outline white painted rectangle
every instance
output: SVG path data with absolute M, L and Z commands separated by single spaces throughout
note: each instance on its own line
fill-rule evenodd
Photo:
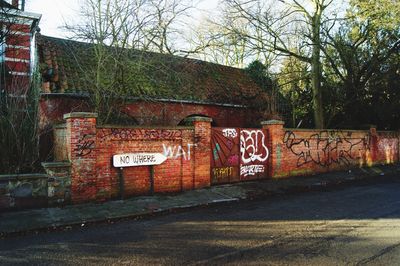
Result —
M 141 166 L 158 165 L 164 162 L 167 158 L 166 156 L 160 153 L 128 153 L 126 154 L 122 154 L 114 155 L 113 158 L 113 166 L 116 167 L 122 167 Z

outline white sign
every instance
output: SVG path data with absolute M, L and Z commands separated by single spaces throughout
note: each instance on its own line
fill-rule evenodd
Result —
M 122 154 L 114 155 L 113 158 L 113 166 L 116 167 L 122 167 L 139 166 L 154 165 L 158 165 L 164 162 L 167 158 L 166 156 L 160 153 L 131 153 L 127 154 Z

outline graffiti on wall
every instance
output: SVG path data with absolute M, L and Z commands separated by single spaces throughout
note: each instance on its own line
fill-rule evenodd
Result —
M 369 149 L 370 139 L 369 134 L 366 134 L 362 137 L 352 137 L 353 133 L 349 131 L 323 131 L 313 134 L 306 138 L 301 138 L 291 131 L 286 131 L 283 138 L 283 142 L 285 145 L 293 154 L 297 156 L 297 167 L 300 167 L 306 164 L 313 163 L 323 167 L 327 167 L 333 164 L 341 164 L 350 165 L 352 160 L 361 159 Z
M 189 143 L 184 147 L 180 145 L 168 145 L 162 144 L 163 148 L 163 153 L 167 158 L 174 159 L 182 158 L 185 160 L 191 160 L 192 149 L 197 146 L 197 144 Z
M 78 157 L 83 157 L 88 155 L 91 153 L 95 146 L 95 142 L 93 139 L 93 135 L 85 134 L 79 139 L 75 149 L 74 150 L 74 151 Z
M 396 155 L 398 154 L 398 139 L 396 138 L 385 138 L 380 140 L 379 139 L 378 149 L 382 152 L 384 157 L 385 163 L 389 164 L 394 163 L 396 159 Z
M 239 180 L 239 171 L 238 169 L 240 161 L 239 148 L 239 129 L 233 128 L 213 128 L 211 138 L 211 174 L 213 183 L 223 183 L 237 181 Z
M 242 179 L 253 179 L 263 177 L 265 176 L 267 162 L 269 155 L 269 151 L 267 147 L 267 140 L 266 135 L 263 130 L 257 129 L 222 128 L 221 128 L 212 128 L 212 148 L 211 155 L 212 161 L 211 168 L 212 168 L 211 172 L 213 183 L 222 183 L 238 181 Z
M 146 129 L 124 128 L 104 128 L 100 130 L 99 137 L 100 140 L 107 138 L 114 140 L 124 141 L 129 140 L 174 140 L 182 138 L 182 131 L 173 129 Z
M 237 131 L 236 129 L 227 128 L 222 130 L 223 135 L 227 138 L 236 138 L 238 136 Z
M 242 130 L 240 140 L 240 148 L 242 163 L 246 164 L 258 161 L 259 162 L 265 162 L 268 158 L 269 153 L 268 149 L 266 145 L 264 132 L 260 130 Z
M 212 174 L 214 178 L 219 179 L 226 179 L 232 176 L 234 169 L 233 167 L 223 167 L 219 168 L 213 168 L 212 170 Z
M 250 176 L 254 176 L 258 174 L 266 172 L 265 171 L 265 166 L 263 165 L 244 165 L 240 167 L 240 175 L 245 177 Z
M 235 154 L 230 156 L 229 156 L 228 160 L 228 164 L 233 165 L 238 165 L 239 163 L 239 155 Z
M 265 171 L 265 164 L 267 160 L 269 155 L 269 151 L 267 147 L 265 133 L 261 130 L 257 129 L 251 130 L 246 130 L 244 129 L 240 131 L 240 150 L 241 158 L 240 171 L 240 175 L 244 177 L 253 176 L 264 173 Z

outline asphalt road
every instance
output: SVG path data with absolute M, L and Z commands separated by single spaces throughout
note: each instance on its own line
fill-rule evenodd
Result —
M 64 231 L 16 236 L 0 240 L 0 265 L 122 265 L 219 265 L 223 264 L 238 265 L 400 265 L 400 182 L 392 182 L 349 187 L 327 192 L 316 192 L 208 207 L 141 220 L 122 221 L 117 223 L 85 226 Z

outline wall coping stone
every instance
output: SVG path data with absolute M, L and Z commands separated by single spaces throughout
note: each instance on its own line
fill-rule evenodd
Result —
M 53 129 L 63 129 L 67 127 L 68 126 L 64 123 L 62 124 L 57 124 L 53 125 Z
M 314 132 L 319 131 L 317 132 L 323 131 L 332 132 L 336 132 L 340 131 L 345 132 L 364 133 L 367 133 L 371 130 L 367 129 L 358 130 L 348 129 L 321 129 L 297 128 L 284 128 L 284 130 L 292 131 L 309 132 Z
M 64 114 L 63 118 L 65 119 L 74 118 L 97 118 L 98 116 L 98 114 L 97 113 L 87 112 L 74 112 L 70 113 Z
M 128 126 L 130 125 L 103 125 L 95 127 L 98 129 L 114 129 L 112 128 L 121 129 L 135 129 L 154 130 L 178 130 L 193 129 L 193 126 L 148 126 L 134 125 Z
M 192 116 L 194 117 L 189 117 L 185 119 L 185 121 L 190 122 L 207 122 L 211 123 L 213 121 L 212 118 L 200 116 Z
M 42 162 L 41 165 L 45 168 L 55 168 L 70 167 L 72 165 L 71 162 L 67 161 L 63 161 L 61 162 Z
M 8 175 L 0 175 L 0 182 L 3 181 L 24 180 L 31 180 L 44 179 L 48 179 L 49 176 L 46 174 L 10 174 Z
M 278 120 L 268 120 L 266 121 L 262 121 L 261 123 L 262 127 L 264 125 L 284 125 L 285 123 L 284 121 Z

